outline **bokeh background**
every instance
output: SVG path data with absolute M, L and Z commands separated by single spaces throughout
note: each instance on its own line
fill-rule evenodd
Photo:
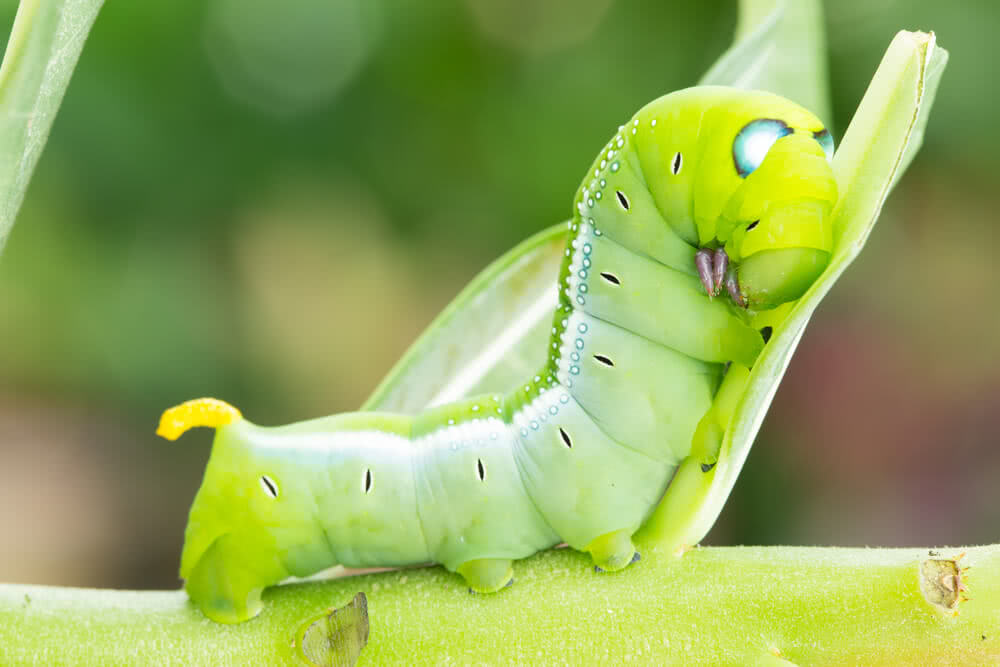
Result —
M 90 37 L 0 265 L 0 581 L 115 587 L 174 588 L 187 511 L 209 452 L 210 433 L 202 429 L 171 445 L 152 434 L 162 409 L 198 395 L 223 396 L 260 424 L 282 423 L 356 408 L 419 332 L 478 270 L 522 238 L 569 216 L 571 196 L 593 155 L 624 118 L 653 97 L 694 83 L 730 42 L 735 23 L 735 1 L 585 0 L 183 0 L 128 2 L 108 1 Z M 899 29 L 934 29 L 951 55 L 922 151 L 890 200 L 867 248 L 818 311 L 787 374 L 737 487 L 708 542 L 716 544 L 937 545 L 1000 541 L 1000 372 L 996 258 L 1000 134 L 995 63 L 1000 4 L 990 1 L 838 0 L 827 7 L 835 134 L 839 139 L 891 36 Z M 2 17 L 9 28 L 16 3 L 2 0 Z

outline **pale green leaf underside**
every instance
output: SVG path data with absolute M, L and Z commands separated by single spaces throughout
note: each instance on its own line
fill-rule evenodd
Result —
M 568 234 L 567 224 L 560 224 L 534 235 L 498 259 L 476 277 L 435 320 L 396 365 L 361 409 L 413 413 L 425 408 L 479 393 L 506 391 L 540 368 L 546 357 L 545 347 L 557 298 L 555 285 Z
M 21 0 L 0 71 L 0 251 L 13 224 L 35 165 L 43 148 L 53 121 L 88 33 L 104 0 Z

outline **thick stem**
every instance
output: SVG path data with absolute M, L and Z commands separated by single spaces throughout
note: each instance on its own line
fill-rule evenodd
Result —
M 1000 545 L 965 549 L 695 548 L 679 557 L 653 552 L 618 574 L 595 574 L 586 555 L 566 550 L 547 551 L 515 564 L 515 585 L 495 595 L 470 595 L 459 577 L 438 567 L 389 572 L 278 587 L 265 592 L 266 609 L 257 619 L 228 627 L 207 621 L 180 592 L 123 592 L 13 585 L 0 586 L 0 662 L 4 664 L 274 664 L 295 660 L 292 642 L 305 621 L 366 592 L 371 632 L 358 664 L 523 663 L 566 663 L 621 662 L 693 664 L 1000 664 Z

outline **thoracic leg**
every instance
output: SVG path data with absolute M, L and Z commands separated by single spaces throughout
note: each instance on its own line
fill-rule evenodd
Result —
M 734 266 L 730 266 L 728 255 L 723 248 L 714 249 L 702 248 L 695 253 L 695 267 L 704 288 L 709 296 L 715 296 L 719 295 L 724 285 L 730 297 L 735 304 L 743 308 L 747 306 L 740 289 L 737 273 Z
M 634 531 L 627 529 L 622 529 L 599 536 L 586 547 L 586 551 L 590 552 L 595 566 L 604 571 L 616 571 L 624 568 L 636 560 L 638 555 L 630 537 Z
M 511 583 L 513 579 L 512 561 L 508 559 L 476 559 L 464 563 L 457 568 L 457 572 L 463 576 L 471 590 L 480 593 L 492 593 L 500 590 Z

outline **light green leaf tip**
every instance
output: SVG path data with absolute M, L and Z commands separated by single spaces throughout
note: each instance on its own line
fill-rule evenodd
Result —
M 104 0 L 21 0 L 0 71 L 0 251 L 4 244 L 16 217 L 35 166 L 47 139 L 52 124 L 89 31 Z

